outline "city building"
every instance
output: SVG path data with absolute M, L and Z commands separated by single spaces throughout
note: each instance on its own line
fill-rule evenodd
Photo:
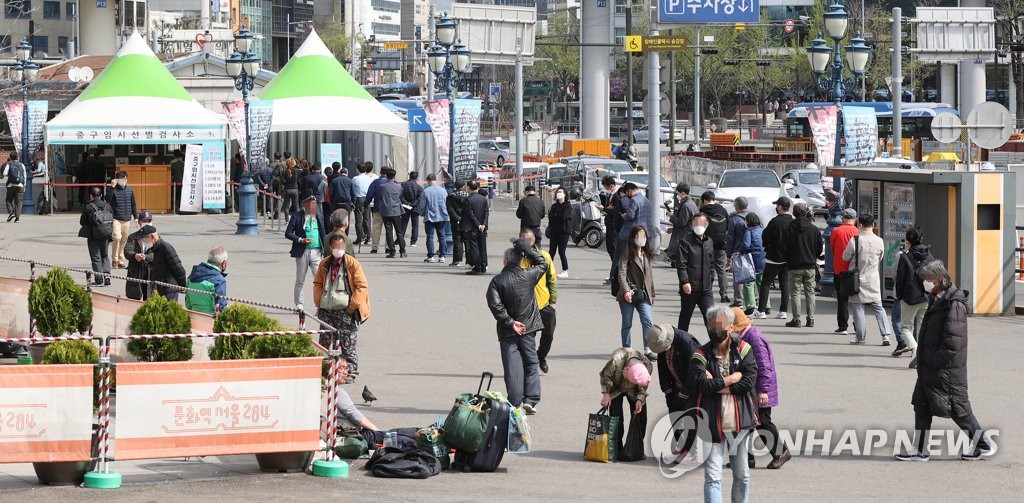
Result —
M 409 42 L 409 46 L 403 52 L 401 81 L 418 83 L 422 90 L 426 84 L 426 74 L 427 70 L 425 62 L 425 43 L 421 42 L 428 40 L 430 29 L 430 5 L 428 0 L 402 0 L 402 40 Z
M 73 46 L 76 11 L 76 2 L 57 0 L 4 0 L 4 12 L 0 19 L 0 54 L 12 54 L 15 46 L 28 37 L 33 47 L 33 56 L 37 58 L 50 57 L 62 57 L 75 50 Z

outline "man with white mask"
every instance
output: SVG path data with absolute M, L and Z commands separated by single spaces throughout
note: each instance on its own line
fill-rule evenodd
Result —
M 707 312 L 713 306 L 714 264 L 714 243 L 707 235 L 708 217 L 703 213 L 698 213 L 691 218 L 691 227 L 679 240 L 675 261 L 680 288 L 681 305 L 677 328 L 689 332 L 690 321 L 695 307 L 699 307 L 705 322 L 707 321 Z
M 126 297 L 137 300 L 146 301 L 150 294 L 148 284 L 141 282 L 149 280 L 150 272 L 150 265 L 153 259 L 153 255 L 149 248 L 143 245 L 142 230 L 144 226 L 152 224 L 154 218 L 149 210 L 142 210 L 138 215 L 137 222 L 138 230 L 127 237 L 127 241 L 123 249 L 124 255 L 127 259 L 127 276 L 141 281 L 126 281 Z
M 135 197 L 132 189 L 127 186 L 127 173 L 119 170 L 115 175 L 112 186 L 107 192 L 105 199 L 111 207 L 114 219 L 110 258 L 113 268 L 126 268 L 129 260 L 122 253 L 128 239 L 131 221 L 136 219 L 138 214 Z

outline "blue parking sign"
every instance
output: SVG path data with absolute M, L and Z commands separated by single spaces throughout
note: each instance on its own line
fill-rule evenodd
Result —
M 409 123 L 409 132 L 431 132 L 431 127 L 427 121 L 425 109 L 419 108 L 413 108 L 408 110 L 407 115 Z
M 759 21 L 759 0 L 659 0 L 658 11 L 658 22 L 668 24 L 739 23 L 755 23 Z
M 489 95 L 492 97 L 499 97 L 501 93 L 501 83 L 491 83 L 489 89 Z

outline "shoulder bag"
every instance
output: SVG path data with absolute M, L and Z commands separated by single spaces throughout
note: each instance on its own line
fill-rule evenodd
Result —
M 324 289 L 319 307 L 328 310 L 340 310 L 347 309 L 349 304 L 351 292 L 347 273 L 346 260 L 344 257 L 339 265 L 340 269 L 335 280 L 331 282 L 330 262 L 327 263 L 328 268 L 325 288 Z
M 855 243 L 855 266 L 849 270 L 839 273 L 838 278 L 840 282 L 839 287 L 837 290 L 840 296 L 848 297 L 859 294 L 860 288 L 859 263 L 859 235 L 854 237 Z

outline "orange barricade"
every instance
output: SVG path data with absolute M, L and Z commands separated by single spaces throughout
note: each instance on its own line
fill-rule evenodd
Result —
M 93 365 L 6 365 L 0 367 L 0 463 L 87 461 L 91 459 L 93 403 L 93 382 L 95 369 Z

